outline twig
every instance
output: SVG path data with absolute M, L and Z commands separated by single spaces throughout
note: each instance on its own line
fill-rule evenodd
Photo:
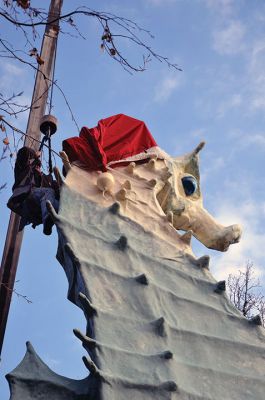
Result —
M 25 295 L 23 295 L 18 292 L 17 292 L 15 288 L 12 289 L 8 287 L 8 285 L 2 282 L 1 284 L 0 282 L 0 286 L 1 285 L 6 288 L 9 292 L 12 292 L 18 296 L 16 297 L 22 298 L 29 304 L 33 302 Z M 18 282 L 17 280 L 16 282 Z

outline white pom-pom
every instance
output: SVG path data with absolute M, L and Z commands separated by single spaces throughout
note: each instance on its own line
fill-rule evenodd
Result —
M 104 172 L 98 177 L 97 182 L 97 187 L 103 192 L 111 192 L 114 186 L 115 181 L 113 175 L 109 172 Z

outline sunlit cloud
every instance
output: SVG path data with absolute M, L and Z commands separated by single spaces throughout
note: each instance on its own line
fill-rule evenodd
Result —
M 239 150 L 243 148 L 247 148 L 249 149 L 254 146 L 254 147 L 258 148 L 259 151 L 265 151 L 265 132 L 240 132 L 242 133 L 237 133 L 237 138 L 240 139 L 239 142 L 239 147 L 238 145 Z
M 0 65 L 1 78 L 0 83 L 0 89 L 3 99 L 12 99 L 9 101 L 10 105 L 10 108 L 7 107 L 8 112 L 12 113 L 14 112 L 18 112 L 20 113 L 16 115 L 24 122 L 28 118 L 29 110 L 27 109 L 26 111 L 20 112 L 23 108 L 23 110 L 29 107 L 31 103 L 31 98 L 27 92 L 24 92 L 25 88 L 28 93 L 28 90 L 25 68 L 13 63 L 9 61 L 1 60 Z M 23 106 L 22 109 L 19 105 Z M 13 99 L 10 98 L 14 97 Z
M 265 40 L 259 40 L 254 43 L 252 49 L 250 53 L 250 60 L 248 66 L 249 85 L 250 101 L 250 105 L 254 111 L 260 110 L 264 111 L 265 107 L 265 73 L 264 69 L 265 57 Z
M 234 223 L 239 223 L 243 229 L 243 234 L 241 240 L 238 244 L 231 245 L 227 253 L 214 254 L 212 261 L 213 273 L 217 279 L 226 279 L 230 273 L 235 274 L 240 269 L 242 270 L 248 260 L 253 261 L 256 273 L 262 280 L 264 277 L 264 253 L 265 233 L 262 232 L 260 224 L 261 214 L 264 219 L 264 202 L 259 202 L 255 199 L 246 200 L 236 206 L 232 206 L 228 199 L 226 200 L 223 199 L 222 203 L 218 202 L 216 217 L 223 225 L 230 225 Z
M 230 67 L 229 61 L 218 65 L 218 68 L 214 67 L 209 67 L 206 71 L 204 70 L 199 71 L 199 78 L 196 78 L 195 83 L 196 87 L 198 88 L 196 92 L 197 95 L 194 100 L 196 111 L 205 117 L 212 118 L 213 114 L 219 118 L 224 116 L 232 110 L 244 107 L 248 101 L 244 95 L 245 86 L 240 82 L 244 79 L 240 73 L 236 74 Z
M 24 74 L 24 70 L 25 69 L 20 66 L 15 65 L 8 61 L 1 60 L 0 65 L 1 76 L 0 85 L 0 90 L 3 91 L 11 91 L 11 88 L 17 87 L 17 81 L 19 76 L 20 80 Z
M 213 47 L 216 52 L 222 55 L 230 55 L 237 54 L 241 52 L 245 49 L 244 39 L 246 28 L 239 20 L 234 20 L 229 22 L 227 26 L 218 30 L 213 33 Z
M 234 6 L 234 0 L 205 0 L 206 6 L 211 9 L 218 12 L 218 14 L 224 15 L 226 16 L 232 13 Z
M 253 135 L 247 137 L 245 141 L 248 144 L 253 144 L 259 147 L 259 149 L 261 149 L 265 150 L 265 132 L 263 133 L 257 133 Z
M 217 157 L 215 156 L 208 160 L 208 167 L 204 167 L 200 175 L 201 180 L 202 184 L 208 180 L 206 179 L 210 176 L 223 168 L 225 164 L 225 159 L 222 157 L 221 156 Z
M 166 77 L 160 81 L 156 87 L 155 90 L 154 98 L 155 102 L 157 102 L 162 103 L 167 101 L 172 95 L 175 91 L 177 89 L 181 86 L 183 82 L 180 78 L 176 77 Z
M 264 131 L 260 130 L 261 131 L 249 130 L 240 130 L 236 129 L 228 133 L 232 141 L 236 141 L 237 143 L 237 148 L 233 150 L 236 151 L 242 151 L 243 148 L 248 148 L 246 149 L 250 150 L 250 146 L 258 148 L 259 151 L 265 151 L 265 129 Z
M 204 128 L 201 128 L 193 130 L 190 134 L 193 138 L 198 138 L 200 140 L 205 138 L 206 134 L 206 130 Z
M 243 103 L 242 95 L 238 93 L 234 94 L 233 94 L 230 96 L 225 100 L 220 102 L 217 109 L 217 116 L 219 117 L 223 117 L 226 113 L 232 109 L 234 109 L 240 107 Z
M 50 356 L 49 354 L 45 354 L 43 358 L 44 359 L 46 364 L 52 369 L 55 368 L 55 369 L 60 366 L 61 362 L 60 360 L 56 359 L 55 358 Z
M 168 4 L 171 4 L 176 3 L 177 0 L 148 0 L 148 4 L 149 3 L 155 6 L 164 6 Z

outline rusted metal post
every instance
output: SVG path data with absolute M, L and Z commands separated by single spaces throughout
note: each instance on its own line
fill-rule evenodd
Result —
M 40 56 L 44 63 L 40 65 L 36 76 L 31 105 L 27 128 L 27 136 L 25 140 L 24 145 L 31 147 L 37 150 L 39 145 L 38 141 L 41 137 L 39 126 L 41 118 L 45 113 L 48 94 L 52 81 L 57 41 L 59 30 L 59 20 L 55 21 L 61 14 L 63 0 L 51 0 L 49 9 L 48 20 L 43 38 L 41 52 Z M 1 354 L 8 316 L 14 285 L 19 257 L 23 236 L 23 230 L 19 230 L 20 224 L 20 217 L 12 212 L 11 212 L 3 254 L 0 272 L 0 356 Z

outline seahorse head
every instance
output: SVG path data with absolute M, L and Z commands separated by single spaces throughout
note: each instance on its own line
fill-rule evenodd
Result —
M 198 154 L 205 144 L 203 141 L 189 154 L 166 161 L 172 175 L 165 183 L 164 187 L 160 191 L 157 196 L 159 202 L 163 210 L 167 214 L 172 213 L 173 224 L 176 229 L 187 231 L 192 231 L 193 235 L 202 243 L 209 248 L 221 251 L 225 251 L 229 248 L 230 244 L 236 243 L 240 240 L 241 234 L 241 227 L 237 225 L 224 226 L 220 224 L 204 209 L 202 195 L 200 185 L 199 160 Z

